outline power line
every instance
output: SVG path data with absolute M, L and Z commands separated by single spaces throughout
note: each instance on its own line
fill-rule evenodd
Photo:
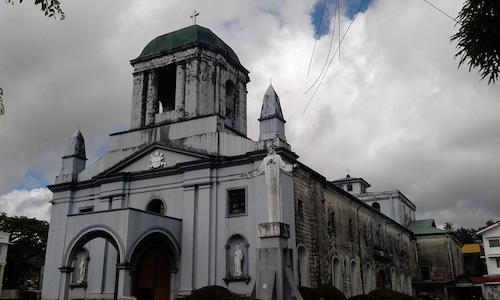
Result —
M 328 52 L 325 62 L 320 72 L 313 85 L 318 81 L 325 69 L 328 63 L 328 62 L 333 44 L 334 36 L 335 32 L 336 16 L 337 18 L 338 5 L 337 5 L 336 5 L 334 9 L 333 17 L 332 22 L 333 23 L 332 30 L 331 38 Z M 305 95 L 312 87 L 312 86 L 304 93 Z M 339 41 L 340 39 L 340 30 L 339 32 Z M 337 0 L 337 3 L 338 4 L 339 0 Z
M 303 112 L 303 114 L 305 113 L 310 104 L 317 92 L 323 80 L 335 57 L 335 56 L 344 40 L 350 28 L 355 20 L 361 9 L 366 0 L 362 0 L 359 6 L 357 11 L 353 17 L 342 37 L 336 49 L 334 54 L 329 63 L 326 69 L 318 78 L 313 85 L 305 92 L 307 93 L 316 83 L 319 79 L 319 82 L 314 92 L 310 98 L 309 99 Z
M 456 18 L 451 17 L 451 16 L 435 5 L 427 0 L 422 0 L 432 7 L 440 12 L 444 15 L 451 19 L 452 20 L 456 23 L 458 23 L 458 20 L 457 22 Z
M 339 48 L 339 62 L 340 60 L 340 40 L 341 24 L 341 15 L 340 4 L 340 0 L 337 0 L 337 4 L 338 20 L 338 32 Z
M 311 66 L 315 51 L 316 44 L 319 38 L 319 32 L 321 28 L 322 21 L 325 9 L 326 4 L 326 0 L 324 0 L 322 11 L 321 15 L 320 20 L 317 27 L 315 40 L 309 64 L 308 69 L 307 75 L 309 75 Z

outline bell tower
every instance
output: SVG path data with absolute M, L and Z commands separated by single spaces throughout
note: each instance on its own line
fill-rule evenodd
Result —
M 235 52 L 209 29 L 197 25 L 193 25 L 158 37 L 149 42 L 138 57 L 130 62 L 133 67 L 133 93 L 130 130 L 150 127 L 159 124 L 171 124 L 213 115 L 219 116 L 221 129 L 226 129 L 245 136 L 247 132 L 246 101 L 246 86 L 249 81 L 248 71 L 242 66 Z

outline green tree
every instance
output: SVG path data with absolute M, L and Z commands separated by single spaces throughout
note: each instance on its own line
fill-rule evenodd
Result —
M 453 224 L 449 222 L 445 222 L 444 226 L 443 227 L 444 230 L 448 232 L 452 232 L 454 231 Z
M 483 79 L 488 77 L 488 84 L 493 83 L 497 80 L 500 72 L 500 1 L 496 0 L 466 0 L 466 1 L 457 18 L 457 25 L 460 25 L 458 32 L 451 37 L 451 41 L 459 42 L 456 47 L 458 51 L 454 56 L 460 58 L 459 67 L 463 64 L 467 62 L 470 72 L 472 68 L 478 68 L 478 71 Z
M 34 3 L 36 5 L 40 5 L 41 10 L 45 15 L 45 16 L 57 18 L 58 16 L 61 21 L 65 18 L 65 14 L 62 10 L 59 0 L 35 0 Z M 9 3 L 13 5 L 18 1 L 14 0 L 6 0 L 8 4 Z M 18 0 L 19 3 L 21 3 L 25 0 Z
M 4 288 L 17 288 L 23 285 L 28 279 L 35 280 L 39 278 L 41 267 L 44 263 L 48 232 L 48 222 L 38 220 L 34 218 L 20 217 L 9 217 L 4 214 L 0 214 L 0 231 L 6 232 L 10 233 L 10 244 L 8 249 L 7 262 L 4 277 Z
M 479 239 L 479 238 L 476 233 L 478 231 L 472 228 L 466 228 L 462 227 L 456 230 L 455 229 L 455 234 L 458 239 L 459 239 L 461 243 L 466 244 L 476 243 L 474 242 Z

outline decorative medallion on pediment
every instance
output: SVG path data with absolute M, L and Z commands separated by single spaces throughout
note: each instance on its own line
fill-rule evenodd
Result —
M 148 166 L 148 170 L 151 170 L 160 168 L 164 168 L 168 165 L 167 164 L 165 160 L 164 154 L 159 152 L 157 149 L 153 154 L 150 155 L 149 163 Z

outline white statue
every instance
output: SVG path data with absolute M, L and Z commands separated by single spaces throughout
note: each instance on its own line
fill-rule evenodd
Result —
M 80 263 L 79 268 L 79 278 L 78 282 L 81 283 L 85 282 L 86 278 L 87 259 L 85 256 L 83 256 Z
M 292 172 L 296 165 L 297 164 L 287 164 L 275 150 L 274 146 L 267 146 L 268 154 L 257 169 L 246 173 L 247 178 L 250 178 L 265 174 L 267 191 L 268 215 L 268 222 L 282 222 L 282 211 L 281 213 L 282 198 L 280 186 L 280 171 L 282 170 L 286 172 Z
M 240 249 L 239 245 L 237 245 L 235 246 L 234 257 L 234 272 L 233 276 L 236 277 L 240 277 L 243 275 L 242 268 L 242 263 L 244 258 L 242 250 Z

